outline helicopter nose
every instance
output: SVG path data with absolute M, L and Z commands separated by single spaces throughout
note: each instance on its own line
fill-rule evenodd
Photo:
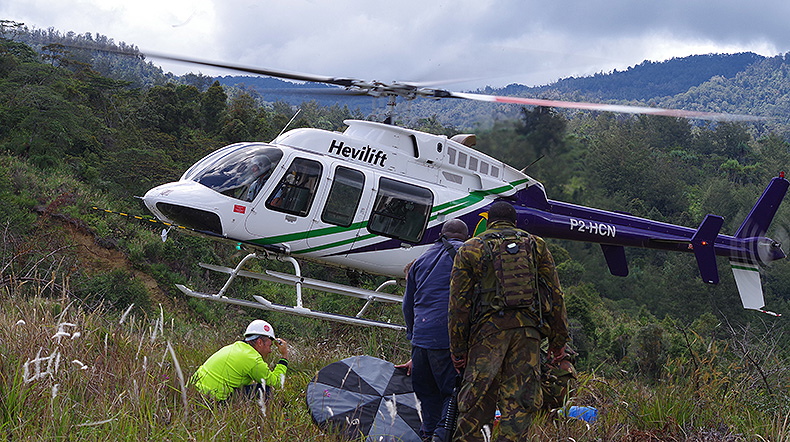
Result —
M 202 232 L 218 235 L 222 235 L 222 225 L 219 216 L 215 213 L 200 209 L 181 205 L 162 202 L 158 202 L 155 207 L 168 218 L 172 220 L 176 224 L 187 227 Z
M 199 195 L 195 194 L 194 189 L 186 189 L 182 183 L 170 183 L 149 190 L 143 198 L 144 203 L 153 214 L 159 219 L 192 229 L 197 231 L 215 235 L 223 235 L 223 230 L 221 220 L 218 214 L 201 207 Z

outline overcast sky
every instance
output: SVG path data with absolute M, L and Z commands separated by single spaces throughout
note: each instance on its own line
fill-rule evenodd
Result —
M 750 51 L 769 56 L 790 52 L 790 2 L 779 0 L 734 1 L 668 0 L 476 0 L 435 1 L 427 0 L 374 1 L 367 0 L 0 0 L 0 18 L 24 23 L 30 27 L 106 35 L 115 41 L 137 45 L 141 50 L 290 71 L 382 81 L 457 82 L 443 84 L 447 89 L 471 89 L 488 85 L 499 87 L 512 83 L 543 85 L 561 78 L 625 69 L 646 60 L 656 61 L 696 54 Z M 191 71 L 214 75 L 234 73 L 154 61 L 168 71 L 181 74 Z

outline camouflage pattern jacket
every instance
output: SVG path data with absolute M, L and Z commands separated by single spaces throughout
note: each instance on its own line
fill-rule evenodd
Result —
M 450 347 L 452 354 L 458 356 L 466 354 L 470 347 L 492 333 L 502 330 L 517 328 L 525 328 L 525 332 L 537 339 L 548 336 L 550 348 L 562 348 L 568 341 L 567 317 L 563 294 L 556 271 L 553 258 L 542 238 L 532 235 L 536 245 L 537 273 L 548 288 L 548 293 L 543 295 L 551 297 L 550 307 L 551 311 L 543 314 L 542 321 L 532 312 L 526 309 L 513 309 L 480 311 L 480 290 L 490 289 L 496 286 L 496 276 L 491 262 L 483 259 L 484 243 L 481 237 L 487 233 L 510 230 L 518 230 L 513 223 L 506 221 L 498 221 L 491 224 L 486 232 L 470 239 L 459 249 L 455 259 L 451 276 L 449 308 L 449 323 Z

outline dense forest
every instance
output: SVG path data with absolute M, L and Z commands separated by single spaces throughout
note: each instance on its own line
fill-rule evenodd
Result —
M 90 209 L 94 205 L 131 213 L 143 211 L 134 197 L 161 183 L 176 180 L 193 162 L 221 146 L 239 141 L 274 139 L 293 116 L 297 107 L 283 101 L 266 101 L 257 91 L 224 85 L 200 75 L 173 77 L 138 57 L 128 70 L 98 52 L 76 51 L 44 41 L 45 33 L 3 22 L 0 43 L 0 208 L 4 245 L 0 252 L 3 286 L 20 277 L 68 280 L 68 290 L 89 305 L 107 304 L 122 310 L 131 302 L 149 313 L 157 301 L 175 303 L 197 321 L 218 325 L 234 310 L 185 299 L 174 283 L 216 284 L 197 268 L 197 260 L 227 264 L 236 251 L 203 239 L 183 236 L 161 243 L 156 229 L 101 215 Z M 780 120 L 770 124 L 700 123 L 665 117 L 629 117 L 600 113 L 565 113 L 543 108 L 516 108 L 516 118 L 499 118 L 477 131 L 478 149 L 504 161 L 543 182 L 549 198 L 613 210 L 687 226 L 697 226 L 708 212 L 724 216 L 723 233 L 734 233 L 771 178 L 790 167 L 790 147 Z M 701 282 L 693 255 L 628 249 L 631 274 L 623 279 L 609 275 L 599 247 L 585 243 L 550 241 L 565 290 L 574 346 L 580 353 L 579 367 L 601 373 L 658 382 L 670 358 L 695 358 L 717 343 L 732 350 L 717 361 L 761 382 L 755 390 L 764 406 L 786 414 L 789 390 L 786 381 L 790 337 L 785 320 L 742 309 L 727 262 L 720 262 L 721 283 L 714 286 Z M 682 105 L 695 101 L 707 109 L 755 114 L 788 113 L 788 59 L 745 55 L 693 59 L 704 67 L 699 74 L 672 77 L 688 79 L 683 87 L 655 89 L 673 97 L 631 94 L 627 98 Z M 369 117 L 357 108 L 303 101 L 291 126 L 343 130 L 345 119 Z M 762 274 L 768 309 L 790 316 L 790 264 L 786 260 L 772 264 Z M 103 248 L 120 252 L 130 260 L 130 268 L 112 269 L 82 261 L 68 233 L 75 229 L 91 235 Z M 450 136 L 461 130 L 444 122 L 439 113 L 400 121 L 412 128 Z M 287 332 L 327 334 L 333 325 L 280 317 L 274 325 Z M 790 203 L 781 207 L 769 235 L 790 244 Z M 621 73 L 593 77 L 602 95 L 617 98 L 610 90 Z M 105 37 L 67 34 L 66 39 L 118 46 Z M 309 268 L 327 278 L 347 278 L 343 272 Z M 633 69 L 649 77 L 656 66 L 649 62 Z M 561 82 L 564 94 L 589 94 L 572 88 L 573 82 Z M 359 282 L 376 286 L 376 278 L 362 274 Z M 251 283 L 238 290 L 256 290 Z M 398 310 L 384 312 L 397 319 Z M 142 285 L 143 275 L 154 283 Z M 715 70 L 717 78 L 703 79 Z M 673 61 L 671 69 L 684 69 Z

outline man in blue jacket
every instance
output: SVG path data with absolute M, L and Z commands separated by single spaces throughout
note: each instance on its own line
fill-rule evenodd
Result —
M 408 270 L 406 288 L 403 300 L 403 313 L 407 329 L 407 337 L 412 343 L 411 361 L 398 367 L 405 367 L 412 376 L 413 387 L 420 402 L 423 421 L 421 436 L 424 441 L 444 440 L 444 426 L 446 409 L 452 395 L 457 374 L 450 357 L 448 326 L 448 312 L 450 276 L 456 251 L 468 237 L 468 226 L 462 221 L 455 218 L 446 222 L 442 228 L 442 238 L 434 244 L 414 262 Z

